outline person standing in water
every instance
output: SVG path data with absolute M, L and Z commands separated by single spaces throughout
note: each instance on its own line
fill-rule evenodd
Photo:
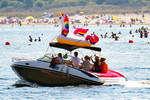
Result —
M 38 39 L 39 43 L 41 40 L 41 38 L 39 36 Z
M 30 34 L 29 36 L 29 41 L 32 42 L 33 40 Z
M 140 30 L 140 38 L 143 38 L 144 31 L 141 29 Z
M 132 34 L 132 30 L 130 30 L 129 33 Z
M 106 32 L 104 36 L 104 38 L 108 38 L 108 33 Z
M 146 29 L 145 27 L 144 29 L 144 37 L 147 38 L 148 37 L 148 33 L 149 33 Z
M 17 22 L 19 23 L 19 26 L 22 26 L 22 21 Z

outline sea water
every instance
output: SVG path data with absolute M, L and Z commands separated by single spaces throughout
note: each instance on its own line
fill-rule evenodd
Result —
M 65 50 L 53 49 L 49 48 L 49 42 L 55 41 L 56 37 L 61 33 L 61 27 L 55 27 L 51 25 L 43 26 L 34 26 L 30 25 L 26 26 L 0 26 L 0 100 L 145 100 L 150 99 L 150 59 L 149 61 L 150 53 L 150 37 L 141 39 L 139 34 L 134 31 L 142 26 L 135 26 L 129 27 L 131 26 L 120 27 L 116 25 L 111 28 L 107 25 L 99 26 L 85 26 L 87 27 L 78 26 L 82 28 L 89 28 L 88 34 L 95 32 L 99 37 L 100 37 L 100 33 L 104 35 L 107 31 L 109 36 L 111 35 L 111 32 L 117 33 L 121 32 L 121 35 L 117 35 L 120 37 L 118 41 L 109 38 L 105 39 L 100 38 L 99 42 L 95 46 L 102 48 L 100 56 L 105 57 L 110 69 L 117 71 L 124 75 L 128 80 L 125 84 L 117 85 L 109 85 L 95 86 L 93 85 L 89 86 L 85 85 L 77 86 L 53 87 L 45 87 L 37 85 L 34 85 L 30 87 L 26 86 L 17 88 L 18 87 L 12 86 L 19 80 L 20 80 L 17 76 L 12 70 L 10 66 L 13 62 L 12 63 L 12 58 L 16 57 L 21 58 L 33 58 L 35 59 L 41 57 L 46 53 L 50 52 L 51 53 L 66 52 Z M 93 51 L 88 50 L 84 51 L 80 50 L 83 51 L 79 53 L 79 56 L 82 57 L 86 54 L 93 56 Z M 29 43 L 29 35 L 31 35 L 33 39 L 40 37 L 42 42 L 35 41 Z M 71 25 L 70 29 L 70 33 L 73 33 L 74 30 Z M 135 43 L 129 43 L 128 40 L 133 40 Z M 10 45 L 5 45 L 6 41 L 10 42 Z M 132 31 L 132 35 L 128 34 L 131 29 Z M 149 28 L 149 26 L 144 26 Z M 134 37 L 131 36 L 134 35 Z

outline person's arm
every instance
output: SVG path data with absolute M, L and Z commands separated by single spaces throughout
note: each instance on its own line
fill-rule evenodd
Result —
M 90 59 L 92 62 L 93 64 L 94 62 L 92 58 L 91 56 Z
M 71 58 L 70 63 L 73 68 L 73 58 Z
M 81 58 L 82 62 L 84 61 L 83 58 Z
M 83 68 L 83 63 L 79 64 L 78 68 L 81 69 Z
M 90 63 L 89 71 L 92 71 L 94 67 L 92 66 L 94 65 Z
M 101 62 L 98 62 L 98 65 L 101 66 Z
M 62 57 L 62 62 L 64 65 L 64 59 Z

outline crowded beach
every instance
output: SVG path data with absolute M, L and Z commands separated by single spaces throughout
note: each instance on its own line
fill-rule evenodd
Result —
M 69 14 L 70 24 L 73 25 L 85 25 L 83 26 L 92 25 L 128 25 L 134 24 L 132 25 L 148 25 L 150 21 L 150 15 L 148 14 L 99 14 L 87 15 L 83 13 L 85 12 L 80 12 L 80 14 L 78 14 L 71 16 Z M 23 18 L 24 17 L 16 16 L 0 16 L 0 25 L 32 25 L 56 25 L 56 27 L 59 23 L 58 18 L 59 17 L 52 13 L 48 13 L 46 12 L 40 17 L 38 17 L 38 18 L 31 15 L 32 16 L 27 16 Z

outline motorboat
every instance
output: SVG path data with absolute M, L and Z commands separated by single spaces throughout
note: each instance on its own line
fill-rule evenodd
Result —
M 107 73 L 101 73 L 88 71 L 88 73 L 92 74 L 100 79 L 101 82 L 105 84 L 103 85 L 110 85 L 117 84 L 121 85 L 125 84 L 125 83 L 127 80 L 127 78 L 123 75 L 118 72 L 114 71 L 110 69 L 109 69 Z M 56 43 L 52 43 L 49 45 L 56 47 L 63 48 L 69 51 L 71 51 L 78 48 L 90 49 L 91 50 L 101 52 L 101 48 L 95 47 L 80 47 L 64 44 L 66 45 L 61 45 L 63 44 L 59 45 L 58 43 L 54 44 Z
M 36 60 L 30 60 L 32 59 L 27 60 L 27 59 L 19 61 L 14 62 L 11 66 L 14 71 L 20 78 L 21 79 L 30 82 L 36 83 L 40 85 L 47 86 L 58 86 L 77 85 L 83 84 L 90 85 L 98 85 L 107 84 L 108 82 L 112 84 L 116 84 L 119 82 L 123 82 L 126 80 L 124 76 L 121 74 L 112 70 L 109 70 L 108 73 L 98 73 L 84 70 L 72 67 L 66 64 L 58 64 L 54 66 L 52 63 L 53 59 L 50 55 L 45 55 L 45 56 Z M 51 43 L 50 42 L 50 47 L 62 48 L 63 49 L 70 51 L 81 48 L 88 49 L 100 52 L 101 50 L 101 48 L 95 47 L 80 47 L 66 44 L 62 44 L 55 42 Z
M 125 77 L 121 74 L 117 72 L 110 70 L 106 73 L 97 73 L 88 71 L 81 69 L 75 68 L 70 65 L 66 63 L 62 64 L 56 64 L 54 57 L 45 55 L 45 56 L 39 59 L 35 60 L 28 60 L 28 59 L 14 62 L 11 66 L 15 73 L 23 80 L 30 82 L 36 83 L 41 85 L 50 86 L 58 86 L 77 85 L 83 84 L 92 85 L 101 85 L 105 83 L 110 82 L 110 80 L 114 81 L 115 79 L 115 83 L 118 78 L 124 81 L 125 81 Z M 71 38 L 66 35 L 69 33 L 69 20 L 67 16 L 67 15 L 62 14 L 59 12 L 60 17 L 62 26 L 62 29 L 61 36 L 57 37 L 57 42 L 52 42 L 48 45 L 51 47 L 59 48 L 64 49 L 70 52 L 71 52 L 74 50 L 81 48 L 99 52 L 101 52 L 101 48 L 97 47 L 93 47 L 94 44 L 98 42 L 99 38 L 95 34 L 91 35 L 87 35 L 85 39 L 84 40 L 76 39 Z M 82 31 L 85 29 L 81 29 L 76 33 L 84 33 L 84 34 L 88 31 L 84 32 Z
M 39 59 L 35 60 L 27 60 L 27 59 L 19 61 L 14 62 L 11 66 L 11 67 L 15 73 L 19 76 L 20 79 L 30 82 L 36 83 L 40 85 L 47 86 L 59 86 L 76 85 L 84 84 L 89 85 L 102 85 L 103 83 L 98 77 L 84 70 L 76 68 L 71 67 L 65 64 L 58 64 L 54 66 L 52 66 L 52 64 L 53 58 L 49 56 L 45 55 L 45 56 Z M 56 47 L 65 49 L 71 51 L 80 47 L 74 46 L 73 46 L 65 44 L 54 43 L 50 43 L 51 48 L 52 47 Z M 92 47 L 81 47 L 83 48 L 97 50 L 101 50 L 100 48 Z

